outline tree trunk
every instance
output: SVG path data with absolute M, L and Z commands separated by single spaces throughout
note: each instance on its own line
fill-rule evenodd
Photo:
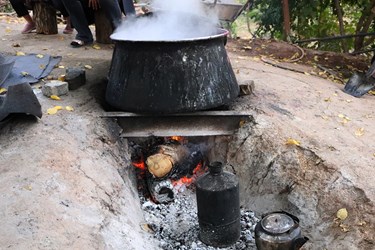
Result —
M 334 0 L 335 6 L 337 13 L 338 20 L 339 24 L 340 35 L 342 36 L 345 35 L 344 23 L 343 18 L 343 13 L 340 0 Z M 341 43 L 343 51 L 344 52 L 348 52 L 348 47 L 347 42 L 346 40 L 342 40 Z
M 363 9 L 362 14 L 358 22 L 356 29 L 356 33 L 364 33 L 368 32 L 368 30 L 375 17 L 375 0 L 373 0 Z M 355 51 L 357 51 L 363 48 L 364 44 L 365 37 L 357 37 L 354 42 L 354 47 Z
M 107 44 L 111 44 L 112 40 L 110 38 L 111 33 L 112 35 L 113 29 L 111 23 L 105 15 L 102 9 L 98 9 L 100 10 L 95 11 L 95 26 L 96 40 L 98 43 Z
M 287 41 L 290 39 L 291 28 L 290 21 L 289 3 L 289 1 L 287 0 L 282 0 L 283 15 L 284 29 L 284 40 Z
M 56 11 L 52 6 L 42 1 L 38 2 L 40 1 L 34 3 L 33 10 L 33 18 L 35 22 L 36 26 L 36 32 L 39 34 L 47 34 L 45 35 L 57 34 L 58 32 L 57 24 Z

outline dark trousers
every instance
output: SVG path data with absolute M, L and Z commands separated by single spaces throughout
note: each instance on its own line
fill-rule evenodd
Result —
M 61 0 L 63 3 L 70 16 L 72 24 L 77 31 L 76 39 L 81 40 L 85 42 L 93 42 L 93 36 L 91 31 L 89 27 L 89 22 L 85 14 L 85 9 L 87 13 L 90 9 L 88 7 L 88 0 Z M 117 0 L 99 0 L 101 8 L 103 8 L 104 12 L 114 28 L 119 26 L 121 22 L 122 16 L 120 6 Z
M 18 17 L 21 17 L 29 14 L 28 10 L 31 9 L 31 6 L 26 6 L 24 0 L 10 0 L 10 2 Z M 52 3 L 53 7 L 60 11 L 61 13 L 64 17 L 68 17 L 69 15 L 67 11 L 61 1 L 62 0 L 51 0 L 51 5 Z

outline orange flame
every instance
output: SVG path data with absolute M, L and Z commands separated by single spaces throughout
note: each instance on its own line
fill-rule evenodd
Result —
M 184 138 L 185 137 L 179 136 L 172 136 L 170 137 L 169 138 L 169 139 L 174 140 L 179 142 L 183 142 Z
M 146 170 L 146 166 L 144 161 L 142 160 L 143 161 L 136 162 L 132 162 L 132 165 L 137 168 L 142 170 Z
M 193 172 L 193 176 L 191 177 L 184 176 L 180 178 L 181 179 L 172 182 L 173 186 L 181 186 L 183 185 L 188 186 L 194 182 L 198 175 L 202 174 L 200 173 L 205 171 L 204 170 L 202 167 L 203 165 L 201 161 L 200 164 L 199 162 L 195 168 L 194 168 Z

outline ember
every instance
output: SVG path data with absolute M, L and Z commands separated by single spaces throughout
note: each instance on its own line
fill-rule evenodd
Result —
M 145 182 L 153 200 L 157 203 L 167 203 L 174 200 L 176 192 L 181 192 L 194 182 L 197 177 L 205 172 L 204 163 L 204 155 L 202 147 L 198 144 L 190 143 L 186 138 L 179 136 L 173 136 L 161 139 L 159 138 L 153 138 L 142 145 L 133 145 L 134 156 L 132 154 L 133 164 L 136 168 L 145 171 L 138 179 L 145 178 Z

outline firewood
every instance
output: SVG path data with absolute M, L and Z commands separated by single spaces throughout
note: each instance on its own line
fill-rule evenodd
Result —
M 153 174 L 156 177 L 160 178 L 166 176 L 171 170 L 173 166 L 173 160 L 171 156 L 164 154 L 159 153 L 152 155 L 147 158 L 146 163 L 149 172 Z
M 186 146 L 178 144 L 172 144 L 168 145 L 159 145 L 158 148 L 158 153 L 159 153 L 170 156 L 172 159 L 172 164 L 175 164 L 184 160 L 190 154 L 189 150 Z

